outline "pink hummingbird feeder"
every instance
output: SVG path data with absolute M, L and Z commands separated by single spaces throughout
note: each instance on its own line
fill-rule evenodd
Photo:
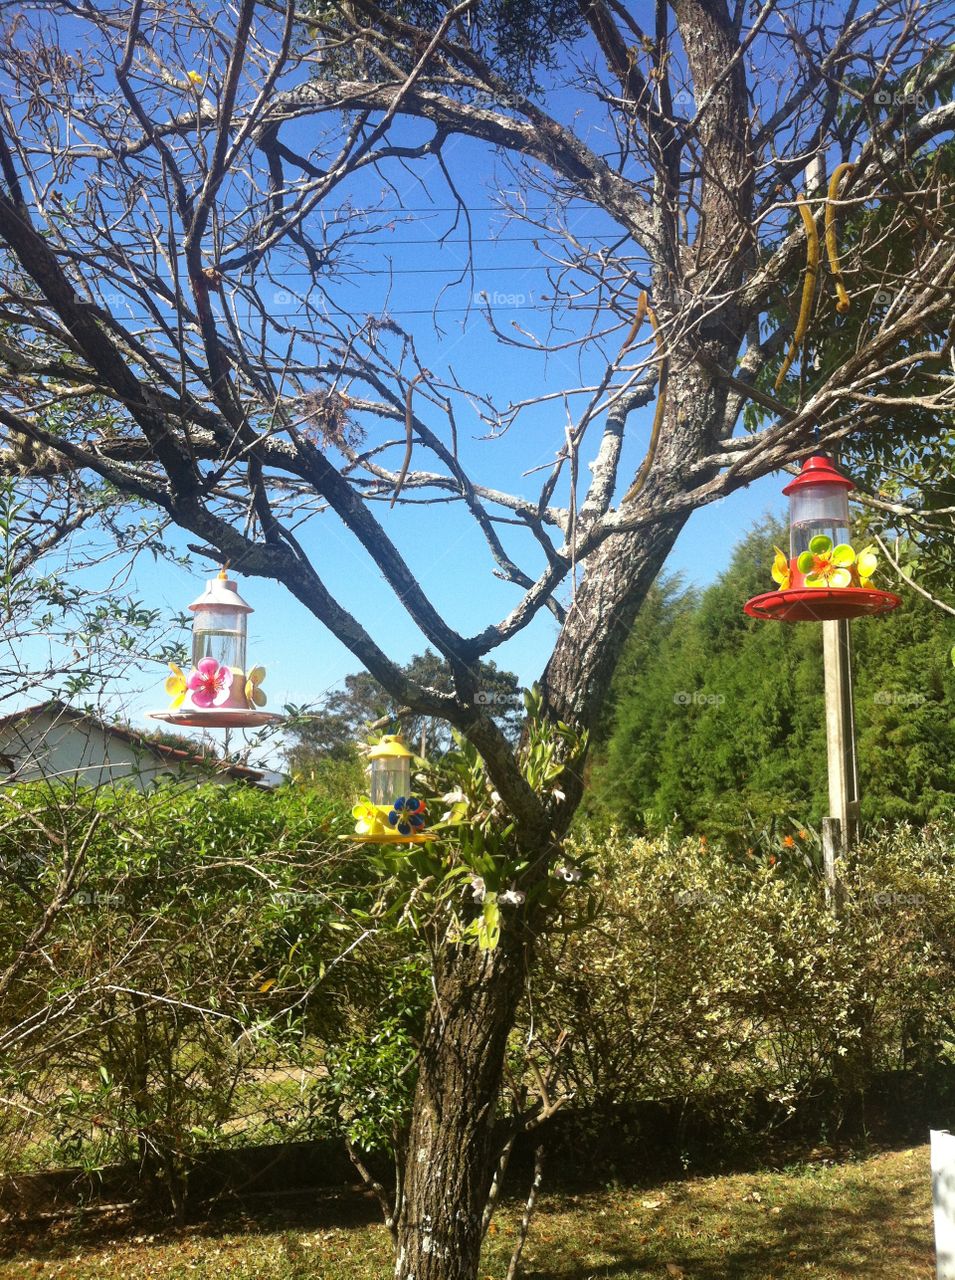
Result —
M 822 454 L 807 458 L 799 475 L 782 490 L 790 499 L 790 555 L 777 548 L 771 575 L 778 589 L 752 597 L 743 607 L 748 616 L 791 622 L 840 620 L 889 613 L 902 603 L 898 595 L 872 587 L 871 578 L 879 563 L 873 546 L 856 551 L 850 543 L 849 491 L 856 486 Z
M 171 674 L 165 682 L 165 690 L 172 700 L 167 710 L 148 713 L 151 718 L 177 726 L 201 728 L 254 728 L 278 719 L 277 715 L 263 710 L 267 699 L 262 687 L 266 672 L 262 665 L 246 669 L 247 621 L 253 610 L 238 593 L 236 584 L 223 568 L 216 577 L 207 581 L 205 592 L 188 606 L 193 613 L 192 666 L 188 676 L 176 664 L 170 663 Z

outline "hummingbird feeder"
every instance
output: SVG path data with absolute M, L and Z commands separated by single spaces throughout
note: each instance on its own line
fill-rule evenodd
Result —
M 208 580 L 204 593 L 188 606 L 194 615 L 192 643 L 192 667 L 188 676 L 174 663 L 169 663 L 172 674 L 165 681 L 165 689 L 173 701 L 167 710 L 148 713 L 151 718 L 177 726 L 203 728 L 257 728 L 280 717 L 261 709 L 266 705 L 266 696 L 261 687 L 266 673 L 260 665 L 246 671 L 247 621 L 252 609 L 238 593 L 236 584 L 223 568 L 215 578 Z
M 399 735 L 386 735 L 368 751 L 369 796 L 361 797 L 353 810 L 356 823 L 354 839 L 361 842 L 382 844 L 391 843 L 419 844 L 435 839 L 433 834 L 424 830 L 427 822 L 427 810 L 424 801 L 411 793 L 412 781 L 411 770 L 413 755 Z
M 751 617 L 774 619 L 787 622 L 839 620 L 886 614 L 901 605 L 900 596 L 871 587 L 871 578 L 879 563 L 874 548 L 869 546 L 857 553 L 851 545 L 848 493 L 856 486 L 825 457 L 817 454 L 806 460 L 799 475 L 782 490 L 790 499 L 790 555 L 777 548 L 771 574 L 779 589 L 755 596 L 744 604 L 744 612 Z

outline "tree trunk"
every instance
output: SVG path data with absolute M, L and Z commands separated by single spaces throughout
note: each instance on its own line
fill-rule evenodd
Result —
M 482 1236 L 482 1217 L 498 1154 L 495 1131 L 506 1044 L 521 995 L 528 950 L 520 946 L 509 948 L 505 939 L 495 951 L 481 952 L 474 946 L 446 948 L 435 972 L 435 996 L 428 1018 L 419 1061 L 419 1073 L 404 1168 L 402 1201 L 398 1210 L 396 1280 L 475 1280 L 478 1273 Z

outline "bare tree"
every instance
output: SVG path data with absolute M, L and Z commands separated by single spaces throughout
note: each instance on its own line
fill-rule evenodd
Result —
M 525 901 L 493 950 L 447 942 L 436 955 L 434 1004 L 424 1036 L 397 1223 L 398 1280 L 469 1280 L 477 1274 L 484 1211 L 499 1153 L 495 1120 L 506 1042 L 546 913 L 535 902 L 582 794 L 579 762 L 550 790 L 529 770 L 527 739 L 515 750 L 480 701 L 476 663 L 550 609 L 561 629 L 541 678 L 541 717 L 579 740 L 597 716 L 627 628 L 691 512 L 822 446 L 876 431 L 917 378 L 922 406 L 941 414 L 952 409 L 951 315 L 955 261 L 949 184 L 920 158 L 955 126 L 951 25 L 936 6 L 892 0 L 831 5 L 813 0 L 660 0 L 645 31 L 637 7 L 606 0 L 522 14 L 564 48 L 543 76 L 552 88 L 572 86 L 581 113 L 559 116 L 528 71 L 527 38 L 508 63 L 507 32 L 479 0 L 464 0 L 428 22 L 431 6 L 237 1 L 227 4 L 53 0 L 12 6 L 3 39 L 0 234 L 7 261 L 0 309 L 5 467 L 32 488 L 96 478 L 165 515 L 221 561 L 284 584 L 404 706 L 454 725 L 479 752 L 526 858 Z M 552 308 L 544 333 L 502 326 L 490 302 L 481 308 L 499 342 L 524 348 L 530 361 L 562 351 L 579 360 L 580 381 L 499 406 L 487 385 L 464 386 L 452 368 L 426 369 L 414 337 L 387 312 L 351 319 L 336 273 L 361 257 L 361 239 L 403 213 L 388 176 L 428 162 L 468 228 L 470 211 L 456 184 L 447 144 L 462 136 L 484 144 L 512 170 L 502 207 L 527 226 L 551 264 Z M 493 572 L 515 587 L 514 608 L 473 635 L 459 634 L 436 609 L 410 569 L 387 509 L 439 502 L 473 520 L 486 542 Z M 453 675 L 453 693 L 412 682 L 376 637 L 335 599 L 296 535 L 303 522 L 338 521 L 361 546 Z M 537 490 L 511 493 L 471 478 L 458 451 L 458 423 L 477 414 L 493 438 L 533 410 L 552 414 L 553 454 Z M 834 368 L 805 357 L 807 334 L 821 342 L 847 301 L 867 314 L 852 351 Z M 855 273 L 887 235 L 906 247 L 886 260 L 892 302 L 852 290 Z M 637 474 L 621 474 L 621 452 L 639 409 L 655 403 L 651 437 Z M 567 210 L 572 201 L 600 210 L 613 240 L 582 235 Z M 889 211 L 860 232 L 838 257 L 838 213 Z M 295 270 L 306 277 L 293 319 L 275 314 L 274 293 Z M 355 192 L 372 172 L 389 196 L 356 215 Z M 758 430 L 736 433 L 744 408 L 755 403 L 769 418 Z M 518 530 L 528 539 L 525 564 L 513 549 Z M 798 313 L 789 293 L 806 268 Z

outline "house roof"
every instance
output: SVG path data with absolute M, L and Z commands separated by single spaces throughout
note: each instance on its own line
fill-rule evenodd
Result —
M 37 719 L 45 714 L 55 719 L 84 723 L 100 729 L 105 733 L 139 749 L 147 751 L 172 765 L 205 768 L 235 780 L 255 784 L 262 784 L 268 775 L 266 771 L 222 761 L 213 756 L 187 751 L 155 740 L 126 726 L 109 723 L 90 713 L 77 710 L 59 699 L 50 699 L 0 717 L 0 733 L 6 727 Z

